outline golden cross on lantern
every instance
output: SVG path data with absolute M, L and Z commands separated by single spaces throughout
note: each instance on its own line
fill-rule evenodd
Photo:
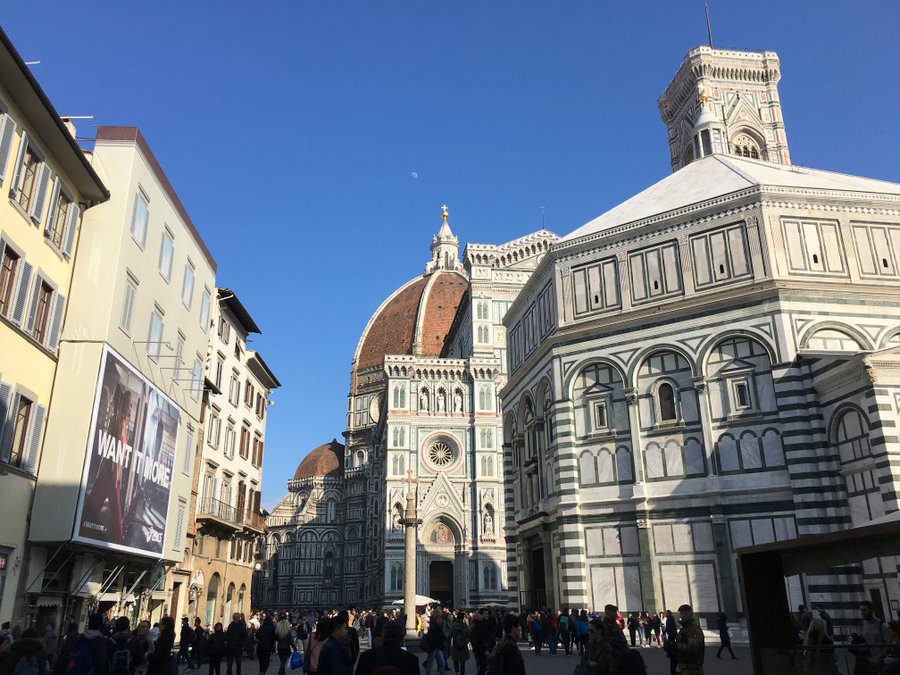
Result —
M 445 204 L 441 206 L 442 212 L 442 217 L 445 221 L 448 217 L 448 208 L 446 204 Z

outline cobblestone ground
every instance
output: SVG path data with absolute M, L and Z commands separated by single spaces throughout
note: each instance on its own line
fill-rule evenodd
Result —
M 528 675 L 570 675 L 574 669 L 578 658 L 574 656 L 566 657 L 562 651 L 553 657 L 544 652 L 539 658 L 523 643 L 521 647 Z M 715 657 L 717 647 L 707 647 L 704 675 L 752 675 L 749 651 L 746 647 L 737 646 L 733 648 L 739 660 L 734 661 L 727 657 L 720 660 Z M 648 675 L 669 675 L 669 663 L 662 649 L 652 647 L 640 650 L 646 664 Z M 254 660 L 244 659 L 242 666 L 242 675 L 259 675 L 258 663 Z M 466 665 L 466 675 L 475 675 L 474 659 L 470 659 Z M 266 675 L 278 675 L 277 659 L 274 659 Z M 190 672 L 190 675 L 207 675 L 207 666 L 203 665 L 199 670 Z M 289 675 L 300 675 L 300 671 L 287 671 Z M 182 667 L 179 675 L 188 675 L 187 671 Z M 223 662 L 221 675 L 225 675 L 225 667 Z M 448 670 L 446 675 L 451 675 L 452 670 Z

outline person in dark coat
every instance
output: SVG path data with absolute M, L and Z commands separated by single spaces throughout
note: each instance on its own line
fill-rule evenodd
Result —
M 21 637 L 11 643 L 4 664 L 4 675 L 12 675 L 20 661 L 25 660 L 30 668 L 36 668 L 39 675 L 47 675 L 47 655 L 42 641 L 34 628 L 28 628 L 22 632 Z
M 446 657 L 448 649 L 447 640 L 447 635 L 444 629 L 444 619 L 441 611 L 435 611 L 432 616 L 428 629 L 422 641 L 422 648 L 428 655 L 425 664 L 425 671 L 426 675 L 431 672 L 432 664 L 436 664 L 437 672 L 442 675 L 446 670 L 447 664 Z
M 485 609 L 481 609 L 474 617 L 471 632 L 471 642 L 476 664 L 476 675 L 485 675 L 485 671 L 487 663 L 487 656 L 494 648 L 496 641 L 493 630 Z
M 207 642 L 207 653 L 209 661 L 209 675 L 220 675 L 221 662 L 226 653 L 226 636 L 221 622 L 217 622 Z
M 134 675 L 137 669 L 144 661 L 144 653 L 140 641 L 132 634 L 128 617 L 123 616 L 116 619 L 114 626 L 115 630 L 110 639 L 111 643 L 109 647 L 109 660 L 114 666 L 118 663 L 129 663 L 127 675 Z M 129 656 L 125 656 L 124 660 L 117 659 L 116 652 L 125 651 L 129 652 Z M 109 675 L 123 675 L 123 673 L 112 673 Z M 125 671 L 124 667 L 120 670 Z
M 401 645 L 405 630 L 397 621 L 387 621 L 383 627 L 380 645 L 361 654 L 354 675 L 372 675 L 380 669 L 391 666 L 397 669 L 401 675 L 420 675 L 420 669 L 418 659 L 412 654 L 404 650 Z
M 72 639 L 67 638 L 64 642 L 62 650 L 57 660 L 54 672 L 60 675 L 65 673 L 69 665 L 70 657 L 74 658 L 76 654 L 82 650 L 86 650 L 93 662 L 95 675 L 108 675 L 108 657 L 109 641 L 102 632 L 104 625 L 104 617 L 99 614 L 91 614 L 88 620 L 88 629 Z
M 194 669 L 193 659 L 190 652 L 190 648 L 194 640 L 194 632 L 190 625 L 189 619 L 185 616 L 182 621 L 179 638 L 179 647 L 178 658 L 179 662 L 184 662 L 188 664 L 189 668 Z
M 256 632 L 256 650 L 259 666 L 259 671 L 260 675 L 265 675 L 270 663 L 271 656 L 274 651 L 276 639 L 275 634 L 275 626 L 273 620 L 267 614 L 260 627 Z
M 227 675 L 232 675 L 233 667 L 236 663 L 236 675 L 241 675 L 242 669 L 242 651 L 244 643 L 247 638 L 247 630 L 240 613 L 234 613 L 231 622 L 226 631 L 226 650 L 225 655 L 227 667 L 226 670 Z
M 330 634 L 323 646 L 318 659 L 318 675 L 351 675 L 351 665 L 347 663 L 345 651 L 341 644 L 341 640 L 346 637 L 347 627 L 345 622 L 341 618 L 337 617 L 330 622 Z
M 153 650 L 148 659 L 148 666 L 147 675 L 169 675 L 172 667 L 172 650 L 174 646 L 175 638 L 175 622 L 173 618 L 167 616 L 160 619 L 160 632 L 154 644 Z
M 723 650 L 727 649 L 733 659 L 737 659 L 732 649 L 730 636 L 726 614 L 720 613 L 718 617 L 717 623 L 720 639 L 720 646 L 715 657 L 720 658 Z
M 519 648 L 518 642 L 521 637 L 521 628 L 519 616 L 513 614 L 507 614 L 503 620 L 504 637 L 497 645 L 488 659 L 488 668 L 487 672 L 491 675 L 526 675 L 524 661 Z

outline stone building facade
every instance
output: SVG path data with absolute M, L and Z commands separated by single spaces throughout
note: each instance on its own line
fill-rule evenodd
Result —
M 674 173 L 568 235 L 553 246 L 506 315 L 511 373 L 502 395 L 510 594 L 523 606 L 598 607 L 612 601 L 625 611 L 672 609 L 687 601 L 707 620 L 722 610 L 733 617 L 742 613 L 734 549 L 862 524 L 898 509 L 900 444 L 894 432 L 900 403 L 900 258 L 900 185 L 790 165 L 777 95 L 778 60 L 776 55 L 701 49 L 692 51 L 659 103 L 669 134 Z M 790 604 L 818 604 L 832 613 L 838 625 L 849 622 L 859 599 L 871 599 L 886 617 L 900 600 L 896 558 L 884 558 L 829 573 L 787 579 Z M 718 146 L 697 134 L 713 129 L 720 131 Z M 745 153 L 745 136 L 757 144 Z
M 556 237 L 543 230 L 503 245 L 468 245 L 460 262 L 458 241 L 451 231 L 445 208 L 424 274 L 410 280 L 384 301 L 367 324 L 354 355 L 344 445 L 335 441 L 315 449 L 301 462 L 286 496 L 267 519 L 268 534 L 263 585 L 267 604 L 278 607 L 353 604 L 388 604 L 403 597 L 403 533 L 399 521 L 405 503 L 407 471 L 417 478 L 416 504 L 421 519 L 417 557 L 417 593 L 468 606 L 506 600 L 506 581 L 501 430 L 498 393 L 506 379 L 503 315 Z

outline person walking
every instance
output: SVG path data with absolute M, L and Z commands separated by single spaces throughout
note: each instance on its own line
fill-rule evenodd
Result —
M 608 623 L 594 618 L 589 624 L 589 635 L 582 664 L 593 675 L 609 675 L 611 666 L 612 650 L 608 633 L 610 629 Z
M 678 609 L 681 628 L 672 644 L 672 649 L 675 653 L 680 675 L 703 675 L 703 667 L 705 652 L 705 639 L 702 631 L 694 619 L 693 610 L 690 605 L 683 604 Z
M 404 628 L 396 621 L 388 621 L 382 627 L 381 640 L 379 646 L 372 648 L 361 654 L 354 675 L 374 675 L 381 672 L 387 672 L 389 668 L 393 668 L 401 675 L 420 675 L 420 669 L 418 659 L 412 654 L 403 649 L 401 644 L 404 634 Z
M 220 675 L 221 667 L 221 662 L 225 655 L 226 651 L 226 635 L 221 622 L 217 622 L 214 627 L 213 631 L 209 638 L 207 646 L 207 651 L 209 663 L 209 668 L 208 675 Z
M 56 662 L 55 675 L 63 675 L 67 673 L 77 675 L 85 675 L 93 669 L 94 675 L 108 675 L 108 658 L 109 642 L 103 634 L 103 616 L 99 614 L 91 614 L 88 619 L 88 628 L 72 640 L 69 634 L 64 642 L 62 650 Z
M 319 656 L 317 672 L 321 675 L 351 675 L 351 664 L 347 663 L 345 651 L 340 642 L 346 635 L 347 627 L 346 621 L 338 616 L 331 620 L 328 639 L 324 642 Z
M 130 630 L 130 620 L 124 616 L 116 619 L 114 626 L 115 630 L 110 639 L 111 643 L 108 649 L 109 675 L 134 675 L 138 667 L 143 663 L 144 657 L 140 643 Z
M 34 675 L 47 675 L 47 663 L 48 657 L 42 640 L 34 628 L 28 628 L 23 631 L 18 639 L 12 641 L 8 646 L 8 652 L 4 661 L 5 675 L 21 674 Z
M 294 635 L 292 627 L 286 615 L 282 614 L 279 619 L 278 623 L 274 625 L 273 629 L 274 645 L 279 661 L 279 675 L 285 675 L 287 664 L 291 654 Z
M 256 653 L 258 661 L 260 675 L 265 675 L 270 664 L 272 654 L 275 650 L 276 638 L 276 634 L 275 625 L 270 617 L 266 615 L 256 632 Z
M 519 616 L 509 613 L 503 619 L 503 638 L 488 658 L 488 664 L 485 675 L 525 675 L 525 667 L 518 643 L 521 637 L 521 626 Z
M 318 621 L 314 630 L 310 632 L 305 648 L 304 669 L 305 673 L 318 673 L 318 660 L 323 646 L 328 637 L 330 629 L 330 619 L 323 616 Z
M 148 658 L 148 666 L 147 675 L 170 675 L 173 671 L 177 671 L 177 658 L 172 655 L 175 639 L 175 621 L 173 617 L 165 616 L 160 620 L 158 637 L 155 639 L 153 651 Z
M 638 619 L 634 613 L 629 615 L 627 622 L 627 627 L 629 634 L 631 647 L 636 647 L 636 637 L 638 630 L 639 623 Z M 641 642 L 643 641 L 641 635 Z
M 179 663 L 188 663 L 188 670 L 193 670 L 194 666 L 192 657 L 190 651 L 191 646 L 194 640 L 194 632 L 190 625 L 189 617 L 183 616 L 179 637 L 179 646 L 178 659 Z
M 733 659 L 737 659 L 732 649 L 729 628 L 727 622 L 727 617 L 725 613 L 720 613 L 718 617 L 717 624 L 720 640 L 720 646 L 715 657 L 720 658 L 723 650 L 727 649 Z
M 570 631 L 569 616 L 565 611 L 561 611 L 557 620 L 558 630 L 558 636 L 563 646 L 566 656 L 569 656 L 571 652 L 571 638 Z
M 578 653 L 580 657 L 584 657 L 586 644 L 589 634 L 589 626 L 587 614 L 586 610 L 582 610 L 577 619 L 575 624 L 576 628 L 576 637 Z
M 531 625 L 530 625 L 535 654 L 537 656 L 541 656 L 541 651 L 543 639 L 543 624 L 541 614 L 538 612 L 534 612 L 531 616 Z
M 424 668 L 425 675 L 428 675 L 431 671 L 432 665 L 435 665 L 436 671 L 439 675 L 443 675 L 446 671 L 447 637 L 444 631 L 444 622 L 442 613 L 437 609 L 433 614 L 427 630 L 423 639 L 422 644 L 423 650 L 428 654 Z
M 235 667 L 236 675 L 241 675 L 242 671 L 242 654 L 243 646 L 247 636 L 247 628 L 240 613 L 233 613 L 231 622 L 226 630 L 226 650 L 225 654 L 226 662 L 226 675 L 233 675 L 233 666 Z
M 454 671 L 460 675 L 465 675 L 465 670 L 466 662 L 469 657 L 469 648 L 470 630 L 465 620 L 465 613 L 462 611 L 458 611 L 450 627 L 450 655 L 453 661 Z
M 475 614 L 473 620 L 473 624 L 471 628 L 471 642 L 476 664 L 476 675 L 485 675 L 485 671 L 487 666 L 487 657 L 494 648 L 496 641 L 494 633 L 490 622 L 487 616 L 487 610 L 482 609 Z

